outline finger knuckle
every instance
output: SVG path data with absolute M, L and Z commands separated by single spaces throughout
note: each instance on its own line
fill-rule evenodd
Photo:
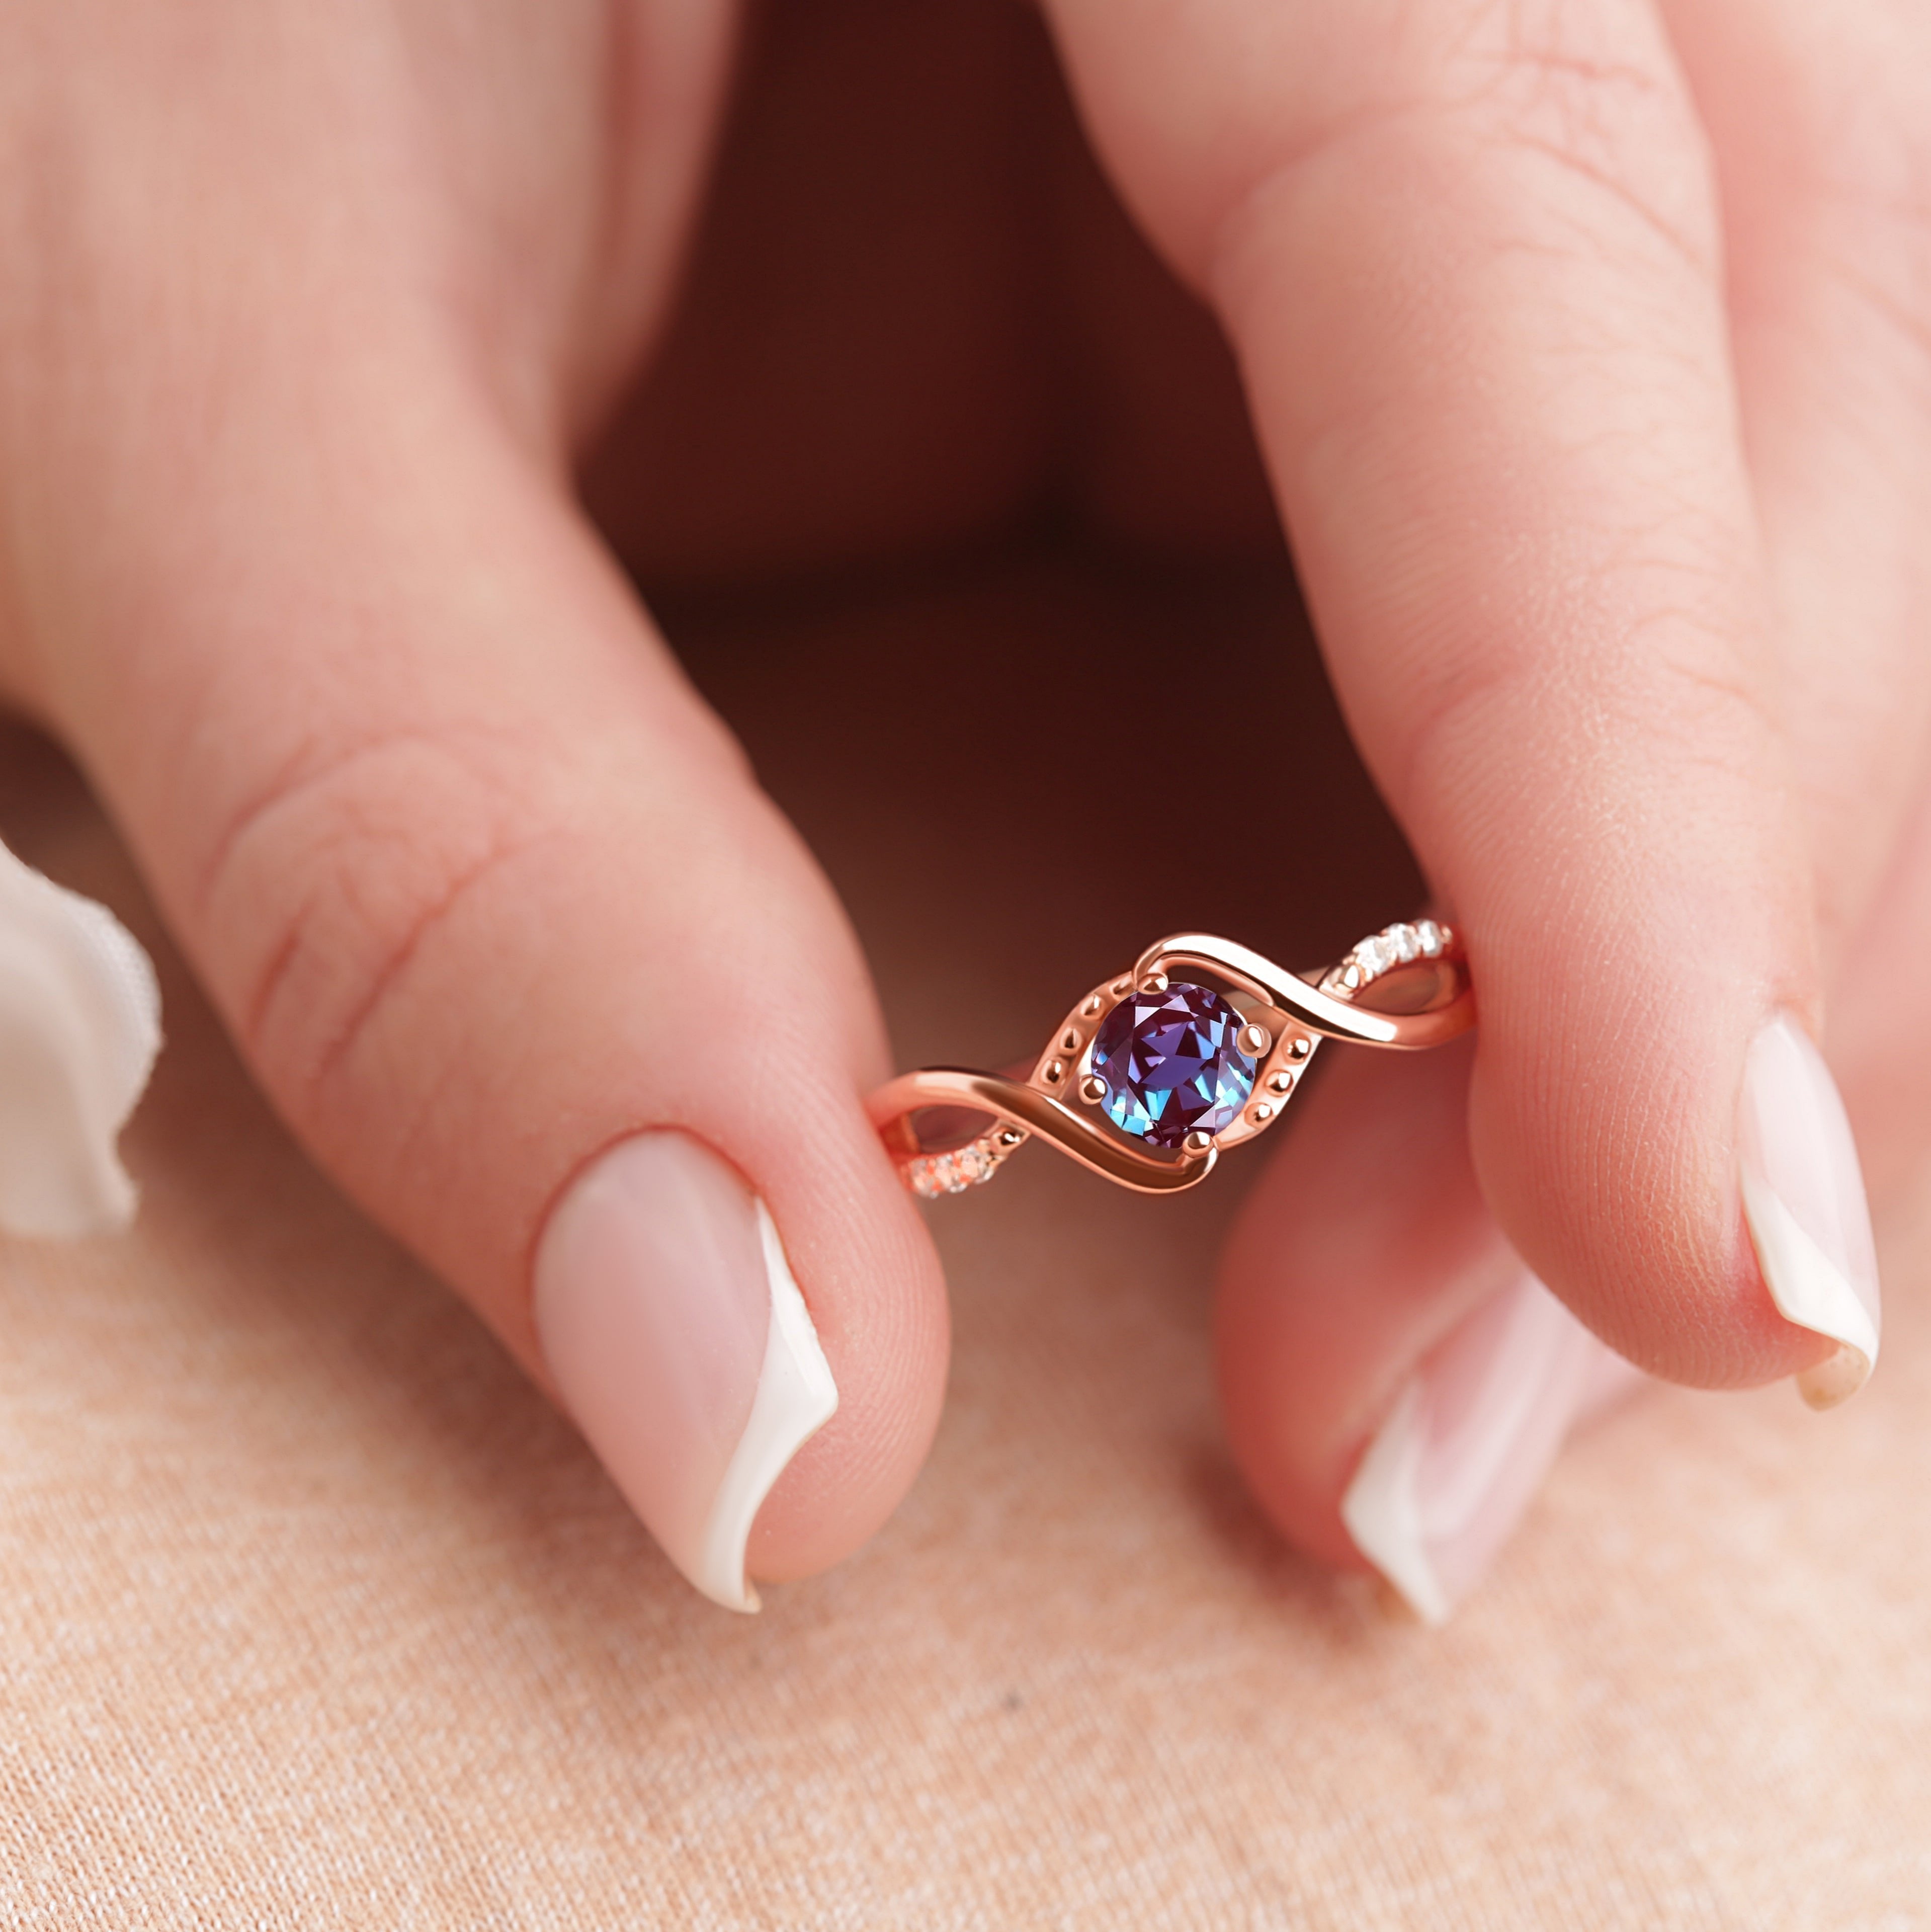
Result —
M 529 796 L 510 747 L 447 735 L 406 731 L 298 758 L 240 810 L 220 840 L 204 888 L 206 919 L 217 957 L 226 960 L 223 999 L 244 1048 L 280 1101 L 298 1116 L 313 1112 L 327 1085 L 358 1059 L 363 1046 L 412 995 L 413 970 L 493 877 L 543 836 L 544 812 Z
M 1556 0 L 1484 0 L 1466 10 L 1462 32 L 1444 55 L 1439 87 L 1447 112 L 1467 125 L 1479 145 L 1503 156 L 1519 200 L 1518 212 L 1546 238 L 1573 231 L 1598 250 L 1612 234 L 1664 252 L 1713 280 L 1720 265 L 1714 166 L 1700 118 L 1661 30 L 1643 8 L 1578 7 Z
M 1424 815 L 1473 796 L 1537 799 L 1548 823 L 1621 826 L 1618 838 L 1631 854 L 1669 841 L 1693 801 L 1696 822 L 1744 823 L 1772 808 L 1765 790 L 1781 770 L 1774 752 L 1782 730 L 1773 696 L 1714 574 L 1671 559 L 1645 568 L 1626 558 L 1614 575 L 1580 581 L 1540 615 L 1552 634 L 1510 650 L 1471 650 L 1459 670 L 1447 664 L 1417 719 L 1402 790 Z M 1507 765 L 1498 765 L 1496 746 L 1516 748 Z
M 1879 326 L 1879 365 L 1905 376 L 1920 420 L 1931 397 L 1931 21 L 1921 7 L 1877 12 L 1855 22 L 1792 15 L 1781 58 L 1771 64 L 1761 102 L 1777 133 L 1777 165 L 1789 192 L 1744 230 L 1743 247 L 1789 255 L 1793 236 L 1805 250 L 1815 284 L 1826 283 Z M 1901 344 L 1906 358 L 1896 363 L 1885 352 Z

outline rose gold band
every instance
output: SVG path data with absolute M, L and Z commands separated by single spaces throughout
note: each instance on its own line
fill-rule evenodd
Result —
M 869 1097 L 868 1110 L 910 1189 L 924 1196 L 959 1192 L 987 1179 L 1026 1138 L 1037 1136 L 1097 1173 L 1138 1192 L 1172 1192 L 1195 1185 L 1212 1169 L 1221 1148 L 1251 1139 L 1279 1118 L 1323 1036 L 1402 1051 L 1439 1046 L 1474 1024 L 1474 994 L 1460 945 L 1450 928 L 1426 919 L 1390 927 L 1362 942 L 1335 965 L 1307 976 L 1288 973 L 1251 950 L 1209 934 L 1171 934 L 1145 950 L 1129 971 L 1095 988 L 1077 1004 L 1029 1071 L 1006 1074 L 940 1066 L 898 1076 Z M 1110 1017 L 1124 1001 L 1161 999 L 1172 990 L 1194 996 L 1238 1032 L 1221 1053 L 1222 1106 L 1172 1146 L 1161 1145 L 1117 1123 L 1126 1108 L 1094 1068 Z M 937 1148 L 921 1138 L 914 1118 L 945 1110 L 929 1138 L 949 1143 Z M 968 1114 L 991 1126 L 960 1125 Z

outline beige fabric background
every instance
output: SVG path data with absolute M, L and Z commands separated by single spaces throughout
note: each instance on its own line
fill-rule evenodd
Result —
M 10 1927 L 1051 1928 L 1911 1928 L 1931 1925 L 1931 1333 L 1920 1294 L 1931 1224 L 1897 1208 L 1883 1230 L 1893 1310 L 1881 1373 L 1847 1411 L 1814 1418 L 1784 1388 L 1724 1398 L 1658 1390 L 1575 1444 L 1489 1590 L 1443 1634 L 1390 1619 L 1365 1582 L 1319 1575 L 1281 1548 L 1246 1501 L 1221 1448 L 1206 1360 L 1207 1270 L 1238 1180 L 1169 1204 L 1126 1197 L 1039 1152 L 981 1196 L 931 1210 L 956 1298 L 951 1404 L 926 1474 L 886 1533 L 834 1576 L 772 1591 L 760 1619 L 735 1620 L 696 1599 L 649 1547 L 578 1444 L 467 1316 L 313 1173 L 254 1097 L 77 783 L 35 740 L 0 742 L 0 830 L 36 863 L 113 903 L 162 954 L 170 1044 L 129 1142 L 145 1207 L 131 1235 L 78 1248 L 0 1248 L 0 1922 Z M 1405 908 L 1364 868 L 1262 916 L 1242 853 L 1122 886 L 1098 862 L 1123 833 L 1081 848 L 1039 830 L 1044 794 L 973 793 L 946 760 L 1016 700 L 1067 716 L 1040 645 L 1134 676 L 1185 634 L 1272 676 L 1275 601 L 1116 595 L 1075 575 L 1023 570 L 988 592 L 932 592 L 735 628 L 689 621 L 695 664 L 835 870 L 882 973 L 903 1058 L 1024 1052 L 1066 998 L 1187 908 L 1264 944 L 1331 948 Z M 1278 779 L 1347 809 L 1361 782 L 1339 766 Z M 886 749 L 908 716 L 934 723 L 918 755 Z

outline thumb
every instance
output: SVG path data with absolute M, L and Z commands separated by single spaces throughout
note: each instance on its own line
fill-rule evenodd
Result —
M 271 404 L 232 411 L 218 453 L 181 473 L 193 426 L 157 404 L 108 491 L 94 492 L 84 458 L 55 466 L 55 506 L 107 502 L 106 526 L 57 515 L 34 564 L 34 698 L 89 767 L 250 1065 L 296 1133 L 351 1194 L 457 1288 L 578 1421 L 627 1497 L 687 1576 L 720 1602 L 754 1608 L 746 1571 L 781 1577 L 832 1562 L 874 1529 L 908 1485 L 929 1439 L 942 1390 L 946 1328 L 937 1262 L 859 1102 L 886 1069 L 880 1028 L 856 947 L 826 884 L 658 641 L 620 578 L 554 482 L 446 373 L 453 358 L 425 356 L 295 422 Z

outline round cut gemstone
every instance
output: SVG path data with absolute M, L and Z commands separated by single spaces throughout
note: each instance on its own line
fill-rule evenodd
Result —
M 1202 986 L 1174 982 L 1163 994 L 1136 992 L 1116 1005 L 1100 1027 L 1093 1048 L 1092 1070 L 1107 1085 L 1104 1111 L 1123 1130 L 1162 1147 L 1176 1148 L 1196 1128 L 1213 1135 L 1231 1125 L 1252 1090 L 1257 1063 L 1237 1046 L 1242 1017 L 1219 994 Z

